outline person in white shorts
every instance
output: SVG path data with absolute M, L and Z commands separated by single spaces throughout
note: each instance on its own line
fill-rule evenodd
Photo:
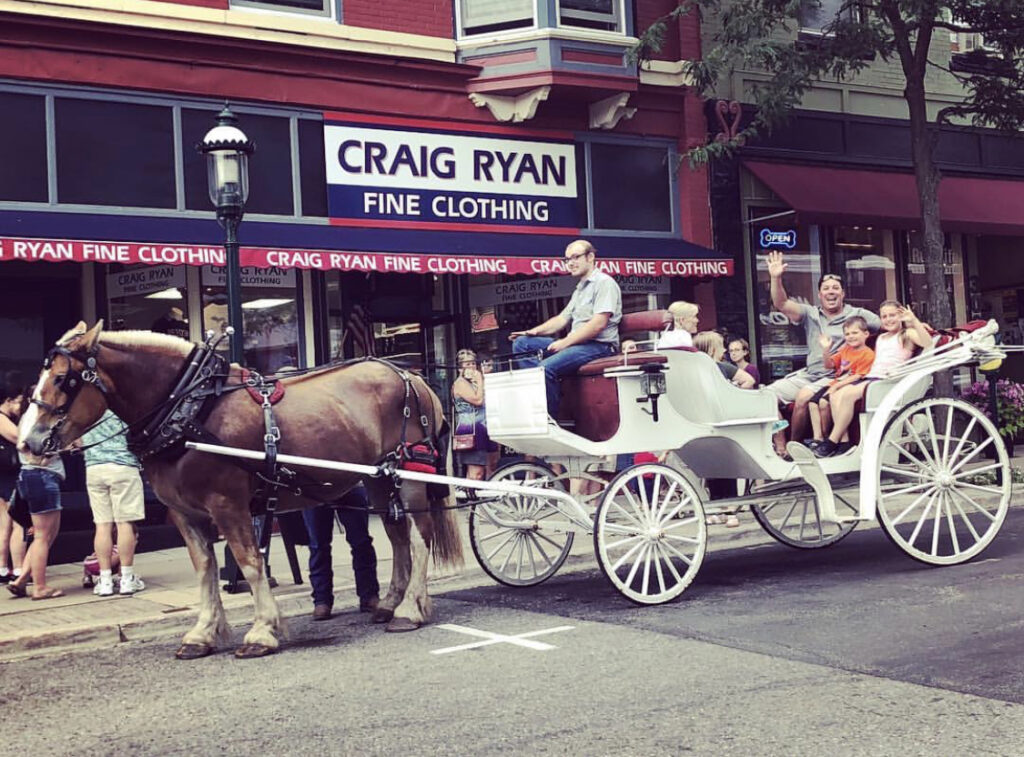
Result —
M 120 562 L 120 595 L 129 595 L 144 589 L 146 584 L 134 572 L 134 558 L 137 540 L 134 524 L 144 519 L 144 494 L 139 461 L 128 449 L 124 423 L 108 408 L 98 424 L 81 438 L 86 466 L 86 484 L 95 527 L 94 545 L 100 568 L 100 576 L 93 592 L 101 597 L 114 595 L 112 570 L 113 524 L 117 525 L 117 545 Z

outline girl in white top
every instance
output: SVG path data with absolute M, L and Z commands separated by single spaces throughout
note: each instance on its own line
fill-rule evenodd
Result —
M 846 386 L 835 393 L 830 402 L 833 425 L 829 438 L 815 447 L 815 454 L 822 458 L 841 451 L 840 442 L 848 440 L 848 429 L 853 419 L 856 402 L 864 397 L 867 388 L 871 381 L 886 378 L 890 371 L 911 358 L 916 347 L 923 348 L 931 345 L 931 338 L 925 326 L 910 309 L 893 300 L 887 300 L 881 304 L 879 313 L 882 327 L 874 347 L 875 359 L 869 372 L 863 380 Z
M 697 332 L 699 306 L 685 301 L 677 301 L 670 304 L 667 309 L 673 320 L 671 329 L 663 331 L 658 340 L 656 349 L 661 349 L 677 347 L 693 347 L 692 335 Z

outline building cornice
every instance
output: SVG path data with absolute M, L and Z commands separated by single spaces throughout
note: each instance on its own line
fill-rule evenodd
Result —
M 342 25 L 333 19 L 281 13 L 266 13 L 243 8 L 220 9 L 147 0 L 0 0 L 0 13 L 54 20 L 102 24 L 163 32 L 191 34 L 343 52 L 455 63 L 456 43 L 450 39 Z

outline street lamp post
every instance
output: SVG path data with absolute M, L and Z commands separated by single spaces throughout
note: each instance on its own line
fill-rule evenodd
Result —
M 237 230 L 243 216 L 249 190 L 248 177 L 248 157 L 255 151 L 255 146 L 238 126 L 238 120 L 227 103 L 216 119 L 216 124 L 196 147 L 200 153 L 206 155 L 209 196 L 215 208 L 218 221 L 225 230 L 226 273 L 228 312 L 229 355 L 232 362 L 240 365 L 244 364 L 244 324 L 242 310 L 240 260 Z M 224 567 L 221 575 L 229 582 L 224 588 L 230 592 L 242 590 L 241 572 L 229 549 L 225 547 Z M 263 522 L 263 529 L 269 528 L 269 523 Z
M 199 152 L 206 155 L 209 196 L 216 209 L 217 220 L 225 230 L 226 272 L 230 347 L 231 362 L 244 363 L 244 326 L 242 310 L 240 261 L 237 230 L 243 216 L 249 190 L 248 175 L 248 157 L 255 151 L 255 146 L 238 126 L 238 120 L 227 104 L 215 119 L 217 123 L 196 147 Z

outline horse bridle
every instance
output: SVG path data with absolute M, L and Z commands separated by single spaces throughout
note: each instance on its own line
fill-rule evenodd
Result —
M 54 405 L 34 397 L 29 401 L 45 411 L 56 415 L 57 419 L 50 429 L 47 437 L 43 444 L 44 451 L 55 451 L 57 444 L 57 434 L 67 421 L 69 411 L 82 389 L 87 385 L 91 385 L 99 391 L 106 402 L 109 391 L 98 371 L 96 357 L 98 350 L 97 344 L 82 359 L 61 345 L 56 345 L 48 352 L 44 360 L 43 367 L 47 370 L 52 369 L 55 357 L 59 355 L 68 359 L 68 370 L 54 379 L 54 386 L 66 396 L 61 405 Z M 76 360 L 83 362 L 85 367 L 79 371 L 73 366 Z

